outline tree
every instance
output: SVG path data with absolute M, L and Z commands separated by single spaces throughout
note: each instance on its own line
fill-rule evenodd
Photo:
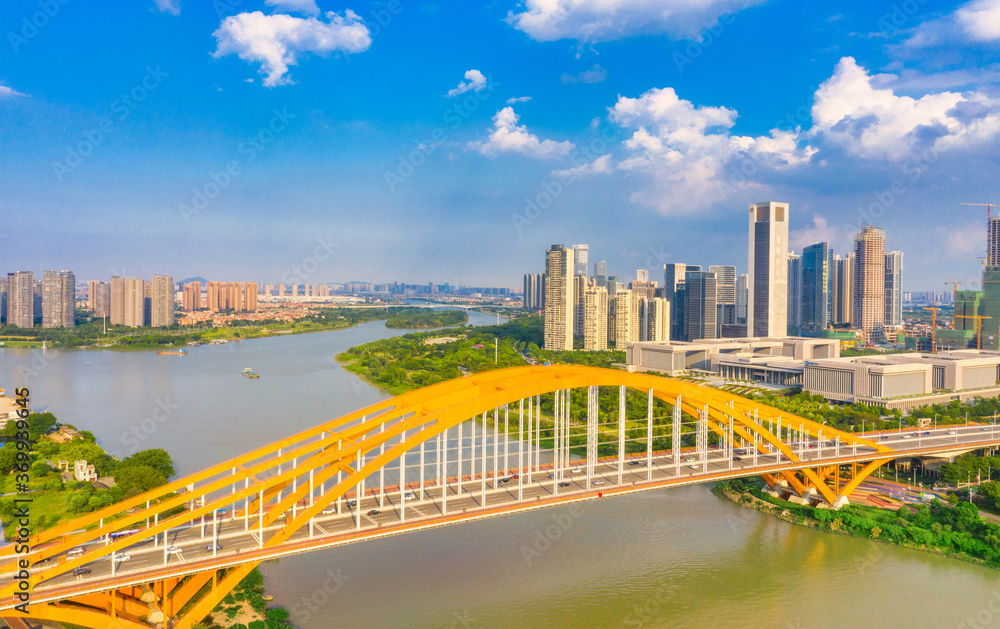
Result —
M 167 478 L 160 472 L 146 465 L 133 465 L 121 465 L 116 471 L 115 482 L 120 489 L 124 498 L 131 497 L 160 486 L 167 482 Z
M 161 474 L 166 480 L 175 475 L 175 471 L 173 461 L 165 449 L 155 448 L 140 451 L 128 457 L 122 461 L 121 466 L 131 466 L 136 465 L 149 467 Z
M 1000 509 L 1000 483 L 993 481 L 981 484 L 979 488 L 979 493 L 986 501 L 988 506 L 989 506 L 993 509 Z
M 9 444 L 0 449 L 0 474 L 5 475 L 10 473 L 17 467 L 19 463 L 17 460 L 17 449 L 13 444 Z

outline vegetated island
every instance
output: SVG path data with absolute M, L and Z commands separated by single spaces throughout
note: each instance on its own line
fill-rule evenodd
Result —
M 468 315 L 462 310 L 443 310 L 406 306 L 386 306 L 382 307 L 359 307 L 311 308 L 308 314 L 290 321 L 281 319 L 249 320 L 231 320 L 224 326 L 199 325 L 193 326 L 176 324 L 165 328 L 134 328 L 123 326 L 109 326 L 105 334 L 103 321 L 80 317 L 76 326 L 67 328 L 19 328 L 12 326 L 0 327 L 0 347 L 15 347 L 38 348 L 44 344 L 49 348 L 85 348 L 119 350 L 161 350 L 217 341 L 234 341 L 268 337 L 276 335 L 309 333 L 344 329 L 372 321 L 385 320 L 387 327 L 398 329 L 420 329 L 460 324 L 468 321 Z
M 91 432 L 77 429 L 70 424 L 60 424 L 52 413 L 30 413 L 28 420 L 28 460 L 18 460 L 16 421 L 10 421 L 0 431 L 0 440 L 5 442 L 0 451 L 0 512 L 6 539 L 12 539 L 16 534 L 17 525 L 15 499 L 24 496 L 25 488 L 18 486 L 17 474 L 27 473 L 30 479 L 26 489 L 32 501 L 31 535 L 66 522 L 75 517 L 105 508 L 167 483 L 176 474 L 172 458 L 165 450 L 157 448 L 139 451 L 121 460 L 112 457 L 99 445 Z M 282 608 L 269 608 L 263 597 L 263 575 L 255 568 L 216 608 L 204 623 L 195 626 L 201 629 L 227 628 L 260 629 L 295 629 L 287 621 L 291 613 Z M 74 478 L 74 461 L 85 460 L 97 477 L 96 482 L 78 481 Z M 180 506 L 162 515 L 169 516 L 184 512 L 186 507 Z M 105 518 L 105 523 L 113 523 L 119 516 Z M 164 500 L 177 495 L 171 492 Z
M 544 322 L 540 316 L 523 316 L 498 325 L 457 327 L 384 339 L 353 347 L 335 356 L 342 366 L 370 384 L 395 395 L 440 382 L 489 370 L 535 364 L 584 364 L 608 368 L 625 361 L 624 351 L 588 352 L 562 351 L 547 351 L 540 348 L 544 341 Z

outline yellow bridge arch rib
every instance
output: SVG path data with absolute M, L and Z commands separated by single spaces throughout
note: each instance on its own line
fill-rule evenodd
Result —
M 862 479 L 894 456 L 889 447 L 717 389 L 659 376 L 580 366 L 557 365 L 502 369 L 436 384 L 379 402 L 94 513 L 88 514 L 31 537 L 29 559 L 33 567 L 27 580 L 33 595 L 28 617 L 55 619 L 78 609 L 85 618 L 116 618 L 121 623 L 141 623 L 146 616 L 138 598 L 173 620 L 173 627 L 189 627 L 203 619 L 261 560 L 313 548 L 315 518 L 343 498 L 358 495 L 359 486 L 393 461 L 466 421 L 522 401 L 567 390 L 606 387 L 636 390 L 661 400 L 695 418 L 732 448 L 735 443 L 777 462 L 728 475 L 708 474 L 692 477 L 701 482 L 741 475 L 763 474 L 772 487 L 781 486 L 798 495 L 840 507 Z M 121 553 L 146 539 L 167 545 L 168 534 L 218 517 L 223 508 L 234 522 L 239 508 L 247 532 L 261 531 L 255 547 L 221 555 L 170 563 L 164 547 L 164 566 L 105 575 L 67 583 L 65 577 L 75 569 Z M 828 439 L 846 454 L 817 460 L 799 457 L 805 441 L 822 446 Z M 20 583 L 0 581 L 0 615 L 23 616 L 13 609 Z M 15 566 L 14 545 L 0 549 L 0 574 L 9 575 Z M 633 483 L 629 491 L 669 486 L 669 482 Z M 442 510 L 442 524 L 484 516 L 446 515 Z M 66 558 L 67 551 L 87 544 L 81 556 Z M 111 534 L 136 528 L 138 532 L 120 539 Z M 623 493 L 624 487 L 609 487 L 604 494 Z M 842 477 L 841 465 L 851 463 L 846 479 Z M 576 498 L 592 497 L 589 490 Z M 308 544 L 301 534 L 308 529 Z

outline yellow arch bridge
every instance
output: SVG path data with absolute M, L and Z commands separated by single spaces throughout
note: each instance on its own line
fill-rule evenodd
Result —
M 993 428 L 980 426 L 876 435 L 874 439 L 843 432 L 720 390 L 652 375 L 576 366 L 544 366 L 497 370 L 438 384 L 380 402 L 112 506 L 31 536 L 27 544 L 11 544 L 0 550 L 0 616 L 62 621 L 89 627 L 189 627 L 203 620 L 244 577 L 264 560 L 412 531 L 572 502 L 600 499 L 653 489 L 761 474 L 775 493 L 804 504 L 840 508 L 863 479 L 892 458 L 959 452 L 998 445 Z M 581 394 L 586 398 L 586 413 L 577 412 Z

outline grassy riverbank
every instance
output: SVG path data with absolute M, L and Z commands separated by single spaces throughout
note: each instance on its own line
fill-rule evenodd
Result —
M 356 307 L 312 308 L 307 316 L 288 321 L 275 318 L 256 321 L 233 320 L 225 326 L 216 327 L 209 325 L 186 326 L 178 323 L 166 328 L 133 328 L 122 326 L 108 326 L 106 333 L 103 322 L 80 319 L 74 328 L 36 328 L 25 329 L 8 326 L 0 327 L 0 347 L 39 348 L 43 345 L 52 349 L 85 348 L 125 351 L 159 350 L 185 346 L 189 343 L 207 343 L 220 340 L 235 341 L 289 334 L 300 334 L 344 329 L 372 321 L 385 320 L 387 327 L 395 329 L 423 329 L 461 324 L 468 321 L 468 314 L 460 310 L 440 310 L 404 306 Z
M 904 547 L 947 556 L 1000 569 L 1000 525 L 982 520 L 976 506 L 965 501 L 952 505 L 935 499 L 928 505 L 902 507 L 898 511 L 858 505 L 848 505 L 837 511 L 815 508 L 784 501 L 763 492 L 763 481 L 758 478 L 718 482 L 713 487 L 713 492 L 747 508 L 752 508 L 797 525 L 835 533 L 871 539 Z

